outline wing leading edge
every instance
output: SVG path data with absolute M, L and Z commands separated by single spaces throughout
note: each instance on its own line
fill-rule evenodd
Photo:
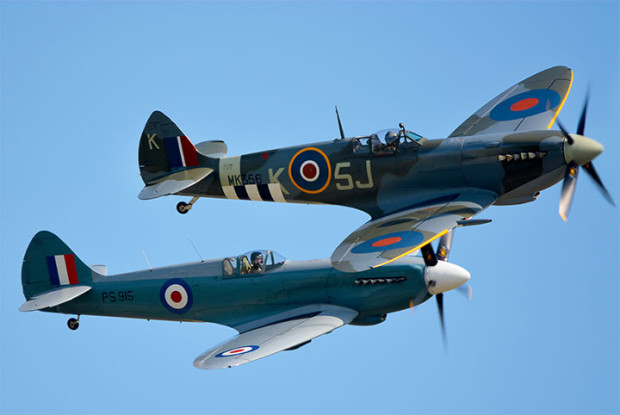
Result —
M 570 91 L 573 77 L 572 69 L 562 66 L 556 66 L 538 73 L 516 84 L 499 95 L 478 110 L 457 128 L 452 133 L 449 137 L 470 136 L 479 134 L 500 133 L 506 133 L 518 131 L 542 130 L 551 128 L 565 101 Z
M 326 334 L 350 322 L 358 315 L 357 311 L 345 307 L 323 304 L 302 307 L 282 314 L 281 319 L 266 325 L 243 332 L 229 340 L 204 352 L 194 360 L 194 367 L 201 369 L 212 369 L 229 368 L 250 362 L 282 351 L 300 346 L 321 335 Z

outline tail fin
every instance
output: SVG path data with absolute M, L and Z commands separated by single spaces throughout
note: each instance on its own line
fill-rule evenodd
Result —
M 201 180 L 217 168 L 218 162 L 213 158 L 201 154 L 191 142 L 176 125 L 165 115 L 159 111 L 154 111 L 149 118 L 142 133 L 139 146 L 139 161 L 140 173 L 146 186 L 139 195 L 139 199 L 148 199 L 176 193 Z
M 28 301 L 20 307 L 20 311 L 29 311 L 54 306 L 70 300 L 91 289 L 94 271 L 80 260 L 68 246 L 53 233 L 46 231 L 42 231 L 37 233 L 31 241 L 26 251 L 22 266 L 22 284 L 24 296 Z

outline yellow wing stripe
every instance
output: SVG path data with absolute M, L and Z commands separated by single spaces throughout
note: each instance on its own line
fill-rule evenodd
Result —
M 371 267 L 373 268 L 377 268 L 392 262 L 405 256 L 419 249 L 423 246 L 439 238 L 445 234 L 449 231 L 447 228 L 427 241 L 424 242 L 416 246 L 410 250 L 396 257 L 378 265 Z
M 570 70 L 571 78 L 569 84 L 569 86 L 563 99 L 547 128 L 547 129 L 551 129 L 551 128 L 555 122 L 557 117 L 562 109 L 563 106 L 570 92 L 572 86 L 573 80 L 573 72 L 574 71 Z

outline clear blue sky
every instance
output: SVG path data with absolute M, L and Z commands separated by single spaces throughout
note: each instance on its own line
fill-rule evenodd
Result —
M 545 191 L 536 203 L 513 207 L 492 207 L 480 217 L 494 219 L 490 225 L 456 231 L 451 260 L 472 272 L 473 301 L 452 292 L 445 297 L 450 353 L 444 356 L 435 301 L 389 316 L 385 323 L 372 327 L 345 327 L 297 351 L 282 353 L 235 369 L 205 372 L 194 369 L 191 362 L 199 353 L 235 334 L 232 329 L 210 324 L 160 322 L 83 316 L 77 333 L 65 328 L 66 315 L 21 312 L 20 264 L 31 237 L 42 228 L 55 232 L 88 264 L 106 264 L 112 274 L 146 268 L 141 250 L 145 250 L 153 267 L 198 260 L 189 238 L 205 258 L 227 256 L 258 247 L 271 248 L 292 259 L 325 258 L 367 215 L 347 208 L 201 199 L 188 216 L 176 214 L 177 196 L 142 202 L 136 198 L 143 185 L 137 167 L 138 140 L 146 119 L 154 108 L 166 112 L 194 142 L 217 138 L 226 140 L 231 155 L 335 138 L 339 135 L 333 107 L 337 103 L 347 135 L 361 135 L 402 123 L 429 138 L 445 137 L 474 111 L 510 85 L 550 66 L 566 65 L 574 69 L 573 89 L 559 118 L 574 132 L 588 83 L 593 87 L 586 133 L 607 147 L 594 164 L 616 201 L 620 204 L 619 161 L 620 2 L 605 2 L 109 2 L 1 2 L 1 14 L 1 381 L 0 412 L 8 414 L 206 413 L 229 414 L 582 413 L 615 413 L 619 412 L 619 216 L 582 171 L 568 224 L 558 216 L 559 185 Z

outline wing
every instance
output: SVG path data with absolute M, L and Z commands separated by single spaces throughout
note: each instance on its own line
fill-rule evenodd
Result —
M 321 304 L 302 307 L 272 318 L 270 323 L 243 332 L 222 344 L 206 351 L 194 360 L 194 366 L 200 369 L 216 369 L 233 367 L 265 357 L 281 351 L 298 347 L 321 335 L 328 333 L 350 322 L 357 316 L 358 312 L 351 309 L 332 305 Z
M 449 137 L 466 136 L 493 133 L 505 133 L 519 131 L 541 130 L 551 128 L 569 93 L 573 77 L 572 70 L 563 66 L 557 66 L 538 73 L 524 80 L 505 91 L 474 113 L 452 133 Z
M 494 193 L 482 190 L 478 191 L 472 191 L 451 194 L 416 204 L 405 209 L 370 221 L 352 233 L 336 248 L 331 257 L 332 265 L 343 272 L 359 272 L 369 268 L 382 266 L 416 250 L 441 236 L 457 226 L 459 220 L 467 219 L 475 215 L 493 203 L 498 196 Z

